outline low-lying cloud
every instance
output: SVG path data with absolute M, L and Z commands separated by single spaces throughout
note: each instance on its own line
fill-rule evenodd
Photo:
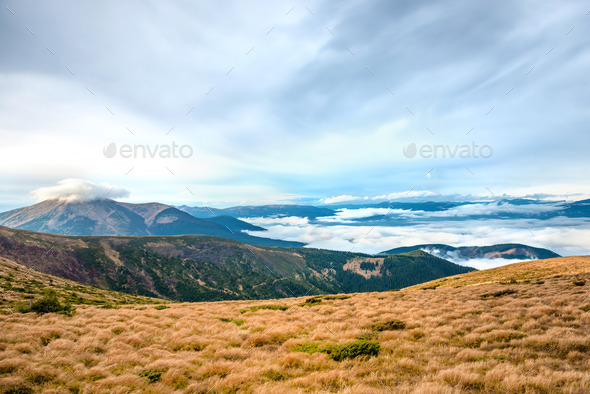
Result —
M 397 247 L 425 244 L 446 244 L 454 246 L 481 246 L 504 243 L 519 243 L 551 250 L 561 255 L 581 255 L 590 253 L 587 242 L 590 237 L 590 221 L 584 218 L 573 218 L 557 217 L 548 220 L 526 219 L 508 219 L 466 220 L 461 222 L 461 226 L 457 226 L 456 222 L 440 221 L 402 226 L 355 226 L 343 224 L 327 225 L 320 223 L 310 223 L 300 218 L 247 218 L 250 223 L 268 228 L 265 237 L 304 242 L 309 247 L 374 254 Z M 478 259 L 462 260 L 456 259 L 455 263 L 480 269 L 496 267 L 518 261 L 507 259 Z
M 38 188 L 32 192 L 34 198 L 38 201 L 56 199 L 69 202 L 80 201 L 87 201 L 99 199 L 108 199 L 124 198 L 129 196 L 129 191 L 106 183 L 96 184 L 88 180 L 74 178 L 70 178 L 59 181 L 57 185 Z

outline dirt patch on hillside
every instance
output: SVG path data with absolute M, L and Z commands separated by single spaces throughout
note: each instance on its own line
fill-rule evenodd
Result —
M 381 267 L 385 259 L 386 258 L 354 258 L 346 263 L 343 267 L 343 270 L 350 271 L 354 272 L 368 279 L 372 277 L 378 277 L 382 276 L 381 271 Z

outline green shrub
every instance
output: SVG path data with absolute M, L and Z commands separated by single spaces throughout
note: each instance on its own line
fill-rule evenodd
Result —
M 218 318 L 220 321 L 224 322 L 233 323 L 239 326 L 243 325 L 245 322 L 246 321 L 242 319 L 224 318 Z
M 65 304 L 61 304 L 55 291 L 56 290 L 49 289 L 44 291 L 44 297 L 37 301 L 33 302 L 30 308 L 30 311 L 35 312 L 40 315 L 47 313 L 59 313 L 63 314 L 67 316 L 73 316 L 76 310 L 73 306 L 67 303 Z
M 318 304 L 322 302 L 322 297 L 318 296 L 314 297 L 312 297 L 305 300 L 305 302 L 301 305 L 306 305 L 308 306 Z
M 9 388 L 3 392 L 6 394 L 30 394 L 34 393 L 34 390 L 28 387 L 24 386 L 17 386 Z
M 55 339 L 61 338 L 59 337 L 61 336 L 57 333 L 53 332 L 51 333 L 50 333 L 41 337 L 41 342 L 43 346 L 46 346 Z
M 288 377 L 285 373 L 270 369 L 272 370 L 268 370 L 261 373 L 262 376 L 274 381 L 279 381 L 284 380 Z
M 364 356 L 368 357 L 373 356 L 377 356 L 380 350 L 380 345 L 377 341 L 360 340 L 340 345 L 322 345 L 315 343 L 303 343 L 292 346 L 290 350 L 295 352 L 316 353 L 320 352 L 325 353 L 332 359 L 336 361 L 341 361 L 348 358 L 354 358 L 360 356 Z
M 351 296 L 349 295 L 327 295 L 322 297 L 324 298 L 322 299 L 329 300 L 342 300 L 351 298 Z
M 28 375 L 27 380 L 30 382 L 36 385 L 42 385 L 46 383 L 52 382 L 55 378 L 55 375 L 51 374 L 43 373 L 40 373 L 36 374 Z
M 103 309 L 120 309 L 120 307 L 119 305 L 115 305 L 108 303 L 109 304 L 105 304 L 100 307 Z
M 138 376 L 147 378 L 150 384 L 151 383 L 155 383 L 159 381 L 160 381 L 162 374 L 163 376 L 163 371 L 156 370 L 152 369 L 144 369 L 138 373 Z
M 269 305 L 264 305 L 254 306 L 241 310 L 240 313 L 245 313 L 249 311 L 251 312 L 255 312 L 259 310 L 265 309 L 274 310 L 279 310 L 283 311 L 289 309 L 289 307 L 284 305 L 278 305 L 273 304 Z
M 383 331 L 402 330 L 406 328 L 406 324 L 402 321 L 396 320 L 389 320 L 391 321 L 382 322 L 371 324 L 368 328 L 374 331 Z
M 159 310 L 169 309 L 169 306 L 163 305 L 158 305 L 154 307 L 154 309 Z
M 483 299 L 495 298 L 503 296 L 517 293 L 517 291 L 512 289 L 505 289 L 507 290 L 503 290 L 491 293 L 486 293 L 481 295 L 480 297 Z
M 590 310 L 590 304 L 584 306 L 583 305 L 580 309 L 585 312 L 589 312 Z
M 365 357 L 377 356 L 380 350 L 380 344 L 375 341 L 358 340 L 347 344 L 339 345 L 332 345 L 328 346 L 325 352 L 329 355 L 329 357 L 336 361 L 341 361 L 348 358 L 355 358 L 359 356 L 367 356 Z

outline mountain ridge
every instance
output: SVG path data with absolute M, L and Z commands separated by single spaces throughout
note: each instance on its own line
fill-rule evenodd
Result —
M 252 225 L 236 218 L 221 217 L 213 217 L 209 220 L 195 217 L 188 213 L 170 205 L 155 202 L 136 204 L 119 202 L 109 199 L 67 202 L 58 199 L 44 201 L 34 205 L 0 213 L 0 225 L 19 229 L 57 234 L 135 236 L 160 235 L 176 235 L 189 234 L 218 236 L 238 240 L 252 245 L 298 247 L 306 245 L 301 242 L 280 240 L 250 235 L 242 231 L 265 231 L 262 227 Z
M 278 298 L 310 294 L 389 290 L 473 270 L 421 252 L 396 256 L 375 256 L 359 253 L 341 252 L 318 249 L 251 246 L 230 239 L 199 235 L 157 236 L 91 236 L 59 235 L 0 227 L 0 256 L 45 273 L 108 289 L 146 296 L 181 301 Z M 368 279 L 357 270 L 374 273 Z
M 417 250 L 424 250 L 431 254 L 444 258 L 451 258 L 457 260 L 467 260 L 476 258 L 499 259 L 497 258 L 508 259 L 531 260 L 552 258 L 561 256 L 554 252 L 548 249 L 534 247 L 527 245 L 515 243 L 499 244 L 484 246 L 460 246 L 456 247 L 444 244 L 423 244 L 404 247 L 399 247 L 387 250 L 379 253 L 385 255 L 392 255 L 409 252 Z

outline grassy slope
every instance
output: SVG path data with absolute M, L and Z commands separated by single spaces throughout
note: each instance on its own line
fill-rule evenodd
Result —
M 60 296 L 60 302 L 69 302 L 73 304 L 103 305 L 140 304 L 152 304 L 162 302 L 162 300 L 106 290 L 35 271 L 9 260 L 0 257 L 0 286 L 2 290 L 0 300 L 0 313 L 13 313 L 20 304 L 27 304 L 42 297 L 44 289 L 55 289 Z
M 579 273 L 586 273 L 590 264 L 590 256 L 571 256 L 515 263 L 496 268 L 479 271 L 475 271 L 461 275 L 452 276 L 420 284 L 410 287 L 411 288 L 452 287 L 457 287 L 496 283 L 524 283 L 527 281 L 533 281 L 537 279 L 561 275 L 575 275 Z
M 351 294 L 349 298 L 305 303 L 306 298 L 259 301 L 229 301 L 193 304 L 180 302 L 160 311 L 151 306 L 123 306 L 115 311 L 90 306 L 79 306 L 76 316 L 20 314 L 0 315 L 0 388 L 18 387 L 44 390 L 103 393 L 112 392 L 265 392 L 272 393 L 308 391 L 381 393 L 386 392 L 523 392 L 589 392 L 590 313 L 588 286 L 590 279 L 590 257 L 520 263 L 506 268 L 462 275 L 457 280 L 463 287 L 439 287 L 434 290 L 408 289 L 388 292 Z M 351 342 L 359 338 L 379 342 L 379 356 L 334 361 L 326 352 L 303 352 Z M 367 326 L 396 318 L 407 324 L 403 330 L 374 332 Z M 502 284 L 518 273 L 527 282 Z M 275 309 L 251 308 L 271 304 Z M 567 275 L 570 269 L 577 275 Z

